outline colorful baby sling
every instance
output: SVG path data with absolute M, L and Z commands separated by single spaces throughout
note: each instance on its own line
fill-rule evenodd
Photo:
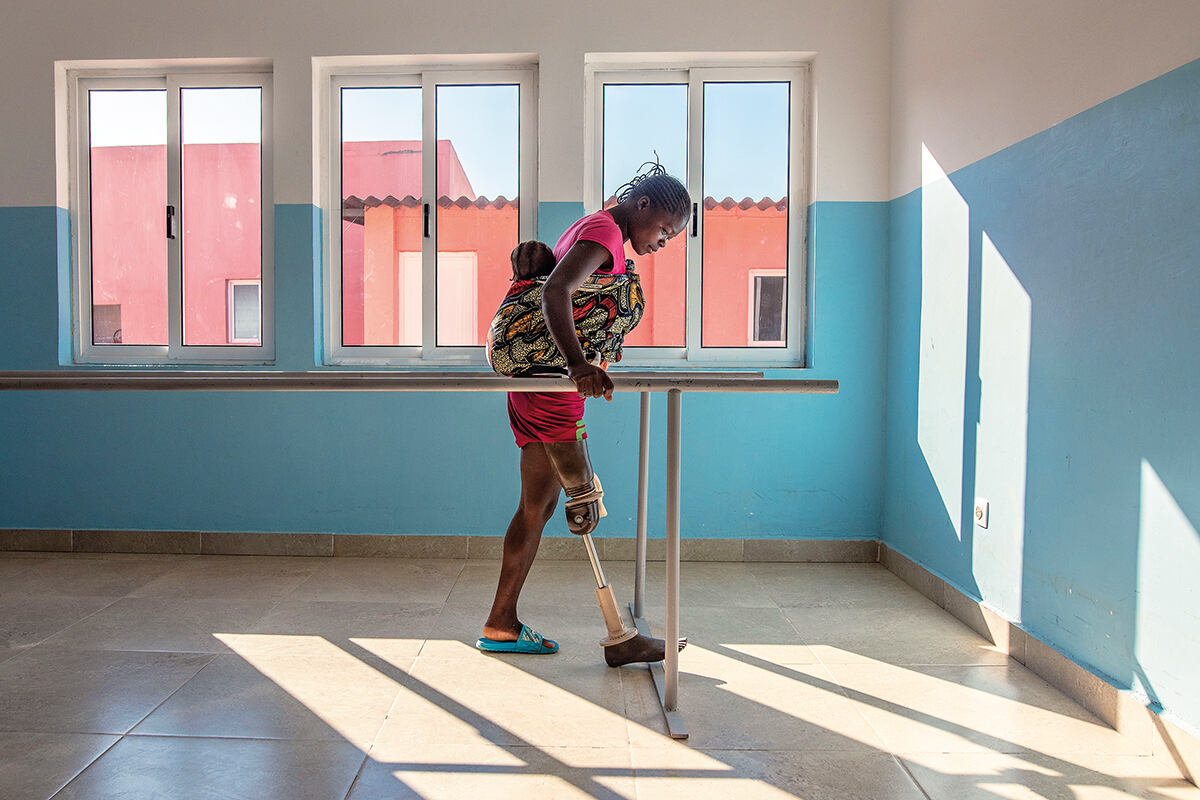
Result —
M 560 370 L 565 372 L 566 360 L 559 352 L 546 326 L 542 311 L 542 293 L 546 278 L 514 280 L 491 323 L 486 342 L 487 359 L 495 372 L 508 376 L 531 372 Z M 625 274 L 593 274 L 574 292 L 571 298 L 575 328 L 586 358 L 590 361 L 604 360 L 613 363 L 620 361 L 624 337 L 638 325 L 644 313 L 645 300 L 638 275 L 633 270 L 632 261 L 627 260 Z

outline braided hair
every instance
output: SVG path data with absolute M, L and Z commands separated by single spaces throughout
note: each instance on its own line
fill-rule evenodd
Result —
M 639 168 L 634 178 L 617 189 L 615 196 L 619 203 L 636 196 L 646 195 L 653 205 L 663 208 L 687 222 L 692 213 L 692 201 L 684 184 L 666 172 L 658 160 L 658 155 L 655 150 L 656 160 L 644 162 Z

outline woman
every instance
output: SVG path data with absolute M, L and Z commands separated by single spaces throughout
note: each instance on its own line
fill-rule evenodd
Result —
M 553 248 L 554 265 L 542 291 L 542 310 L 549 334 L 566 363 L 566 372 L 579 392 L 508 393 L 509 418 L 521 456 L 521 494 L 519 506 L 507 530 L 500 577 L 494 603 L 478 643 L 479 649 L 508 652 L 555 653 L 559 645 L 519 622 L 516 609 L 519 594 L 536 555 L 543 528 L 554 512 L 560 489 L 567 492 L 568 525 L 574 533 L 590 533 L 603 512 L 599 500 L 602 495 L 589 462 L 583 418 L 585 398 L 602 396 L 611 401 L 613 385 L 602 364 L 589 361 L 575 332 L 571 296 L 592 274 L 620 274 L 625 272 L 624 243 L 628 241 L 638 256 L 656 252 L 685 229 L 693 208 L 686 187 L 656 163 L 618 190 L 616 206 L 581 218 L 566 230 Z M 636 635 L 604 647 L 605 660 L 611 666 L 664 659 L 664 640 Z M 513 260 L 537 258 L 536 249 L 519 246 Z M 515 275 L 537 270 L 528 264 L 513 263 Z

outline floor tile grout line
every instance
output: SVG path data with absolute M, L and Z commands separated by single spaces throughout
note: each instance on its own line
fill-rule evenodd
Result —
M 50 639 L 61 634 L 109 608 L 124 598 L 124 596 L 113 598 L 111 602 L 101 607 L 70 624 L 39 640 L 23 647 L 37 647 L 43 645 Z M 103 595 L 99 595 L 99 597 L 108 597 Z M 67 596 L 65 595 L 56 595 L 57 596 Z M 27 597 L 33 595 L 24 595 Z
M 136 727 L 144 722 L 156 711 L 166 703 L 185 686 L 189 683 L 212 664 L 220 654 L 212 654 L 200 669 L 191 675 L 157 704 L 146 714 L 126 730 L 121 736 L 129 735 Z
M 64 784 L 54 791 L 47 800 L 52 800 L 56 797 L 78 779 L 81 775 L 95 764 L 105 755 L 117 746 L 121 742 L 124 737 L 123 735 L 107 734 L 116 736 L 115 740 L 94 758 L 92 759 L 67 780 Z
M 401 670 L 402 678 L 397 681 L 397 690 L 391 701 L 376 730 L 369 741 L 365 752 L 369 755 L 378 740 L 379 735 L 385 726 L 408 684 L 412 679 L 412 673 L 415 669 L 419 658 L 419 650 L 417 655 L 413 656 L 407 670 Z M 424 646 L 426 639 L 422 643 L 422 650 Z
M 775 608 L 781 610 L 781 605 L 776 598 L 774 594 L 767 585 L 760 577 L 754 569 L 747 567 L 745 571 L 763 595 L 769 598 Z
M 83 773 L 124 740 L 128 738 L 153 739 L 153 738 L 178 740 L 183 739 L 199 739 L 229 741 L 296 742 L 324 742 L 354 744 L 345 739 L 331 740 L 284 739 L 265 737 L 234 737 L 127 733 L 125 734 L 86 734 L 117 736 L 112 743 L 71 777 L 47 799 L 52 800 L 79 778 Z M 348 799 L 369 757 L 370 744 L 363 754 L 363 760 L 359 766 L 343 800 Z M 60 734 L 64 735 L 81 735 L 79 734 Z
M 207 662 L 199 669 L 168 694 L 164 699 L 157 704 L 145 715 L 139 719 L 131 726 L 122 733 L 106 733 L 98 734 L 94 732 L 73 732 L 75 736 L 86 733 L 90 735 L 103 735 L 116 736 L 117 738 L 111 745 L 89 762 L 84 767 L 62 786 L 51 796 L 51 800 L 65 789 L 81 775 L 85 771 L 99 760 L 103 755 L 107 753 L 119 744 L 121 740 L 130 735 L 138 735 L 131 732 L 172 697 L 189 682 L 212 663 L 219 654 L 205 654 L 210 656 Z M 132 652 L 143 653 L 147 652 L 165 654 L 176 654 L 180 651 L 154 651 L 103 650 L 95 652 Z M 126 594 L 113 600 L 114 601 L 93 613 L 99 613 L 103 608 L 107 608 L 114 604 L 120 600 L 131 595 Z M 73 648 L 66 648 L 69 649 L 84 652 L 90 652 L 85 648 L 79 649 Z M 202 655 L 201 653 L 183 653 L 190 655 Z M 63 735 L 72 735 L 71 731 Z M 86 617 L 76 622 L 82 622 Z
M 111 602 L 77 620 L 69 625 L 30 645 L 31 646 L 40 646 L 50 639 L 85 621 L 109 608 L 122 600 L 134 596 L 130 593 L 140 587 L 136 586 L 134 588 L 118 596 L 113 597 L 109 595 L 68 595 L 61 592 L 46 592 L 55 596 L 70 597 L 101 597 L 105 598 L 112 597 Z M 170 567 L 140 586 L 145 585 L 161 578 L 165 575 L 174 571 L 176 567 Z M 35 596 L 42 593 L 21 593 L 21 597 Z M 156 560 L 149 563 L 155 563 L 160 560 Z M 70 561 L 79 559 L 66 559 Z
M 445 595 L 440 603 L 443 610 L 452 594 L 461 579 L 466 567 L 466 560 L 464 559 L 459 562 L 458 570 Z M 442 611 L 439 610 L 439 617 Z M 422 649 L 425 646 L 423 642 Z
M 884 751 L 893 757 L 895 757 L 882 734 L 871 722 L 859 707 L 859 703 L 852 698 L 844 685 L 837 678 L 835 673 L 817 651 L 813 650 L 811 646 L 800 632 L 787 614 L 783 612 L 783 607 L 779 606 L 779 610 L 782 615 L 813 657 L 817 659 L 817 663 L 824 669 L 832 683 L 837 686 L 844 699 L 852 704 L 855 712 L 861 720 L 878 740 Z
M 808 652 L 810 656 L 816 660 L 816 662 L 828 668 L 821 656 L 816 652 L 803 634 L 799 630 L 791 619 L 784 610 L 783 606 L 777 603 L 776 607 L 781 616 Z M 836 681 L 841 689 L 841 684 Z
M 933 799 L 917 779 L 908 766 L 900 756 L 893 752 L 889 754 L 893 760 L 912 782 L 917 789 L 926 800 L 931 800 Z
M 370 744 L 363 753 L 363 758 L 342 800 L 348 800 L 353 792 L 356 785 L 357 785 L 365 767 L 370 759 L 370 754 L 373 744 Z

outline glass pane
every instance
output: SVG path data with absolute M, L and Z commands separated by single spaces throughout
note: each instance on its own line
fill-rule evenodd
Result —
M 603 111 L 603 180 L 604 207 L 614 206 L 619 188 L 633 177 L 644 162 L 654 160 L 656 152 L 660 162 L 669 173 L 686 183 L 688 113 L 686 84 L 609 84 L 604 86 Z M 640 324 L 625 340 L 626 346 L 683 346 L 685 341 L 686 260 L 688 239 L 682 234 L 661 252 L 634 258 L 646 298 L 645 314 Z M 627 244 L 626 257 L 635 257 Z
M 260 303 L 260 284 L 235 283 L 230 285 L 231 341 L 237 342 L 256 343 L 260 341 L 261 308 Z
M 89 149 L 91 270 L 93 314 L 92 343 L 99 344 L 168 345 L 167 266 L 167 241 L 165 237 L 166 177 L 166 90 L 93 90 L 89 92 Z
M 182 165 L 182 218 L 183 344 L 193 345 L 259 344 L 255 342 L 234 342 L 228 322 L 226 287 L 229 281 L 256 281 L 261 279 L 261 168 L 262 108 L 261 87 L 242 88 L 189 88 L 180 90 Z
M 754 288 L 753 329 L 751 344 L 760 345 L 773 344 L 784 340 L 784 330 L 786 276 L 768 276 L 756 275 Z
M 420 260 L 423 236 L 422 195 L 422 130 L 421 91 L 420 87 L 382 88 L 369 87 L 341 89 L 342 210 L 342 343 L 346 346 L 421 345 Z
M 511 279 L 510 253 L 519 240 L 519 85 L 482 85 L 478 86 L 438 86 L 436 99 L 437 177 L 437 341 L 440 346 L 481 346 L 496 307 L 507 290 Z
M 785 82 L 764 83 L 704 83 L 704 89 L 702 315 L 701 343 L 704 347 L 786 346 L 786 307 L 773 307 L 780 318 L 778 339 L 757 339 L 755 333 L 757 295 L 750 271 L 779 270 L 786 276 L 789 113 L 789 85 Z M 783 282 L 771 281 L 775 288 L 763 287 L 768 296 L 780 291 L 786 298 L 786 277 Z

